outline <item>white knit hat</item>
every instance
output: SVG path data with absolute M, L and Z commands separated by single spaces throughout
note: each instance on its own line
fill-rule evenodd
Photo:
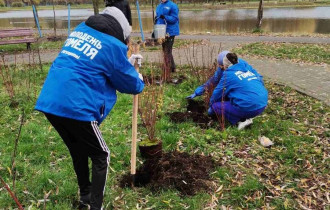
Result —
M 115 7 L 106 7 L 102 12 L 101 14 L 105 14 L 110 15 L 116 19 L 119 23 L 121 26 L 123 31 L 124 39 L 125 40 L 130 36 L 132 29 L 133 28 L 129 25 L 128 21 L 125 16 L 121 10 Z

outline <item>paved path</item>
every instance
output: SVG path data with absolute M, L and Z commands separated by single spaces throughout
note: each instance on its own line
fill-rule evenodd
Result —
M 330 70 L 328 65 L 320 66 L 305 64 L 299 64 L 281 60 L 263 59 L 258 59 L 242 56 L 246 60 L 258 70 L 261 74 L 270 79 L 287 85 L 297 90 L 320 100 L 330 106 Z M 207 65 L 215 58 L 220 50 L 231 49 L 240 44 L 263 41 L 276 42 L 313 43 L 330 44 L 330 38 L 308 37 L 285 37 L 255 36 L 251 37 L 245 36 L 223 36 L 201 35 L 181 35 L 177 38 L 186 39 L 205 39 L 204 44 L 180 49 L 175 49 L 173 50 L 175 60 L 178 65 L 186 64 L 199 65 Z M 147 61 L 158 62 L 162 61 L 160 52 L 143 52 L 144 59 Z M 44 62 L 52 62 L 56 57 L 58 52 L 43 50 L 41 56 L 41 60 Z M 22 54 L 16 59 L 21 61 L 25 59 L 25 63 L 28 63 L 27 54 Z M 7 62 L 13 62 L 14 58 L 7 55 Z

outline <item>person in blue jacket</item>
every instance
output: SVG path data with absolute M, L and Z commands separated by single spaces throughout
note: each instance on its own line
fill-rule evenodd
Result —
M 91 16 L 84 22 L 78 25 L 65 42 L 63 47 L 51 67 L 36 104 L 35 109 L 44 113 L 47 118 L 59 134 L 68 148 L 72 158 L 74 168 L 78 181 L 80 195 L 79 208 L 90 206 L 90 209 L 101 209 L 102 205 L 110 155 L 110 152 L 100 132 L 99 126 L 109 113 L 115 104 L 117 98 L 116 91 L 131 94 L 138 94 L 145 88 L 142 76 L 137 73 L 133 65 L 136 59 L 142 59 L 142 55 L 133 55 L 127 60 L 127 44 L 131 30 L 128 22 L 123 13 L 115 7 L 107 7 L 102 14 Z M 88 160 L 90 158 L 92 162 L 92 177 L 90 181 Z
M 253 118 L 261 114 L 267 106 L 268 98 L 268 92 L 264 85 L 262 77 L 252 66 L 242 59 L 238 59 L 236 54 L 228 51 L 222 51 L 218 57 L 218 62 L 219 66 L 213 77 L 212 77 L 205 83 L 197 88 L 193 94 L 187 97 L 187 99 L 192 99 L 203 94 L 207 88 L 215 87 L 209 102 L 210 107 L 208 111 L 209 115 L 213 115 L 222 116 L 222 110 L 226 119 L 233 125 L 238 124 L 238 129 L 240 130 L 253 123 L 252 117 Z
M 176 66 L 173 57 L 172 52 L 175 36 L 177 36 L 180 34 L 179 25 L 179 15 L 178 17 L 179 11 L 178 6 L 173 2 L 170 0 L 161 0 L 159 5 L 158 5 L 156 9 L 156 13 L 155 24 L 166 24 L 166 34 L 168 34 L 165 39 L 165 40 L 162 44 L 163 52 L 164 54 L 165 64 L 168 64 L 172 72 L 175 72 L 176 68 Z

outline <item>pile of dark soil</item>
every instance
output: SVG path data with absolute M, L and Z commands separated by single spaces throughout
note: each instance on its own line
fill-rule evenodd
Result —
M 188 100 L 187 111 L 189 112 L 198 113 L 202 113 L 207 111 L 203 101 L 192 100 Z
M 162 189 L 177 189 L 181 195 L 194 195 L 201 191 L 208 191 L 213 190 L 216 186 L 209 174 L 217 165 L 210 156 L 194 155 L 190 155 L 186 153 L 181 153 L 174 151 L 176 152 L 163 153 L 162 157 L 158 159 L 147 159 L 137 170 L 134 185 L 137 187 L 149 186 L 152 191 L 158 191 Z M 121 179 L 120 184 L 122 188 L 131 186 L 131 175 L 127 174 Z
M 65 36 L 48 36 L 47 39 L 47 41 L 51 41 L 52 42 L 65 40 L 68 38 Z
M 167 114 L 173 122 L 177 123 L 181 123 L 186 121 L 191 120 L 196 123 L 196 124 L 202 128 L 207 128 L 214 127 L 218 125 L 218 120 L 217 122 L 216 116 L 212 117 L 211 117 L 206 114 L 207 110 L 202 101 L 188 100 L 187 111 L 185 112 L 179 112 L 167 113 Z

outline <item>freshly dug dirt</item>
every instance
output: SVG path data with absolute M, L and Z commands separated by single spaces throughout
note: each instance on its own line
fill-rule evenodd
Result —
M 190 112 L 198 113 L 202 113 L 206 112 L 206 108 L 203 101 L 189 100 L 188 99 L 187 111 Z
M 210 117 L 205 115 L 204 113 L 188 112 L 175 112 L 171 113 L 167 113 L 167 114 L 173 122 L 177 123 L 181 123 L 186 121 L 191 120 L 195 123 L 202 128 L 208 128 L 216 126 L 217 122 L 217 121 Z
M 144 162 L 144 164 L 139 167 L 136 172 L 134 186 L 137 187 L 149 186 L 152 191 L 158 191 L 162 189 L 177 189 L 181 195 L 194 195 L 201 191 L 208 191 L 213 190 L 216 186 L 209 175 L 217 165 L 213 159 L 209 156 L 195 155 L 190 155 L 187 153 L 181 153 L 174 151 L 176 152 L 163 153 L 163 156 L 159 159 L 149 159 Z M 127 173 L 120 181 L 120 187 L 131 187 L 131 175 Z
M 218 123 L 216 116 L 212 117 L 206 115 L 206 109 L 202 101 L 189 100 L 188 103 L 186 112 L 179 112 L 167 113 L 167 114 L 173 122 L 177 123 L 181 123 L 186 121 L 191 120 L 196 123 L 196 124 L 202 128 L 207 128 L 214 127 L 219 124 Z

